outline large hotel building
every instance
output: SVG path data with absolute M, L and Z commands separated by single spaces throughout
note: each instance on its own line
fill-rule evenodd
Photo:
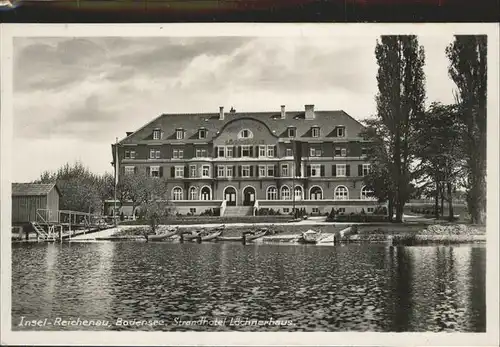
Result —
M 306 105 L 303 111 L 289 111 L 283 106 L 275 112 L 237 112 L 233 109 L 226 111 L 221 107 L 218 113 L 176 114 L 163 114 L 134 132 L 128 132 L 125 138 L 112 146 L 114 163 L 118 162 L 118 178 L 142 172 L 154 177 L 167 178 L 169 198 L 181 214 L 199 214 L 208 209 L 220 207 L 222 216 L 250 215 L 260 208 L 271 208 L 282 213 L 290 213 L 293 206 L 306 209 L 308 213 L 326 214 L 333 207 L 347 213 L 364 211 L 370 214 L 379 203 L 368 196 L 368 191 L 363 183 L 363 176 L 369 172 L 370 166 L 365 157 L 368 144 L 359 134 L 364 126 L 343 111 L 316 111 L 313 105 Z M 123 212 L 130 215 L 131 209 L 124 206 Z

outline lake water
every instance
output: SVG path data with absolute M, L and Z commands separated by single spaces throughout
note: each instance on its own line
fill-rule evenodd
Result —
M 484 332 L 486 328 L 485 279 L 486 248 L 482 246 L 458 246 L 392 247 L 380 244 L 332 246 L 298 245 L 246 245 L 226 243 L 196 244 L 109 242 L 108 243 L 12 244 L 12 330 L 155 330 L 168 331 L 191 330 L 218 331 L 228 330 L 253 331 L 451 331 Z

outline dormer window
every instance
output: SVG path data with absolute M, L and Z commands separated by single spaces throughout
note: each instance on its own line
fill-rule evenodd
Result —
M 179 140 L 184 138 L 184 130 L 181 128 L 177 129 L 176 130 L 176 139 L 178 139 Z
M 202 128 L 203 129 L 199 129 L 198 133 L 199 137 L 199 139 L 205 139 L 206 137 L 206 129 Z
M 341 126 L 336 128 L 337 133 L 337 137 L 345 137 L 345 127 Z
M 312 130 L 312 137 L 319 137 L 320 132 L 320 128 L 316 126 L 311 128 Z
M 238 136 L 240 138 L 246 139 L 247 138 L 251 138 L 253 137 L 253 133 L 249 130 L 247 129 L 243 129 L 245 130 L 241 130 Z
M 294 127 L 289 127 L 288 130 L 288 137 L 292 138 L 296 136 L 296 128 Z
M 153 140 L 159 140 L 160 138 L 160 129 L 154 129 L 153 132 Z

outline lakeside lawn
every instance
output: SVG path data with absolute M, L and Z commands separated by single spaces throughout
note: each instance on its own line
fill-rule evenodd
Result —
M 327 234 L 337 233 L 347 228 L 351 225 L 356 225 L 357 231 L 350 235 L 345 237 L 342 241 L 349 242 L 391 242 L 395 245 L 412 245 L 432 243 L 447 244 L 459 243 L 482 242 L 486 241 L 486 226 L 471 225 L 455 223 L 442 223 L 438 224 L 418 223 L 410 223 L 396 224 L 392 223 L 362 224 L 301 224 L 273 225 L 260 226 L 254 225 L 226 225 L 224 232 L 224 236 L 239 236 L 246 231 L 254 231 L 260 228 L 267 228 L 269 236 L 277 235 L 282 236 L 298 235 L 310 229 Z M 151 233 L 149 226 L 126 227 L 113 234 L 113 237 L 120 238 L 134 238 L 143 237 L 144 232 Z M 204 229 L 209 230 L 214 228 L 211 225 L 205 228 L 184 226 L 183 229 L 199 230 Z M 166 226 L 159 226 L 160 233 L 165 231 L 170 227 Z

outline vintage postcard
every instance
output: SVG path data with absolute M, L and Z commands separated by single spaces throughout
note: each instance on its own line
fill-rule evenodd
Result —
M 34 25 L 2 25 L 1 32 L 2 343 L 12 344 L 285 345 L 498 345 L 498 97 L 499 37 L 497 24 L 300 24 Z

